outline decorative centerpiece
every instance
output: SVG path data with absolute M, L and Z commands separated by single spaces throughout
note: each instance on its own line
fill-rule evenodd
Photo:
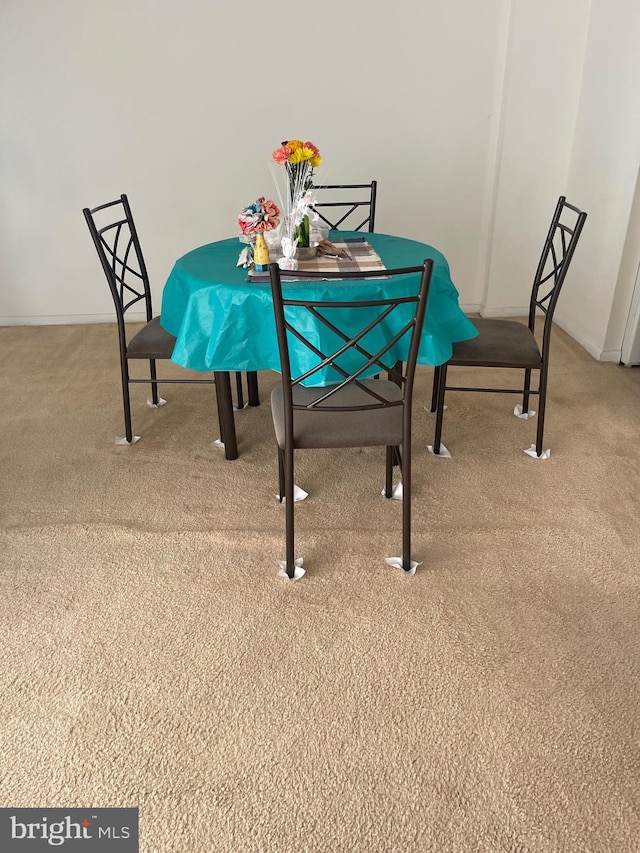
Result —
M 315 195 L 312 190 L 314 168 L 321 165 L 322 161 L 318 148 L 312 142 L 293 139 L 282 143 L 272 154 L 272 160 L 280 166 L 285 166 L 286 176 L 284 234 L 282 241 L 283 257 L 279 262 L 282 269 L 297 269 L 296 256 L 301 250 L 310 249 L 310 220 L 309 213 L 315 200 Z
M 243 209 L 238 219 L 241 232 L 240 241 L 247 244 L 240 254 L 237 266 L 250 267 L 254 260 L 255 245 L 257 236 L 262 235 L 277 228 L 280 222 L 280 210 L 272 200 L 261 197 Z

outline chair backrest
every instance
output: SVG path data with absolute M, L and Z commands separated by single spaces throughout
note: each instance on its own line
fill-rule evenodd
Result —
M 336 300 L 295 298 L 296 287 L 292 286 L 287 297 L 282 293 L 282 278 L 299 276 L 297 272 L 280 270 L 275 262 L 269 265 L 280 358 L 285 409 L 289 416 L 296 409 L 319 412 L 334 411 L 355 411 L 403 405 L 410 410 L 416 366 L 434 262 L 429 258 L 420 266 L 371 272 L 335 273 L 304 273 L 305 278 L 366 280 L 387 277 L 393 278 L 405 276 L 404 286 L 388 288 L 398 294 L 389 297 L 379 296 L 380 290 L 372 281 L 372 298 L 352 300 Z M 317 397 L 303 405 L 294 403 L 293 390 L 296 385 L 314 386 L 314 377 L 328 369 L 335 371 L 337 381 L 332 385 L 317 388 Z M 391 402 L 375 391 L 376 382 L 362 383 L 364 376 L 385 373 L 403 389 L 402 399 Z M 314 366 L 297 376 L 292 376 L 289 335 L 310 352 Z M 348 386 L 360 388 L 359 401 L 353 405 L 335 405 L 334 394 Z M 305 330 L 318 327 L 329 334 L 322 338 L 332 346 L 331 352 L 324 352 L 310 339 Z M 345 321 L 348 317 L 349 332 L 345 328 Z M 398 357 L 398 347 L 402 348 L 402 356 Z
M 317 201 L 313 206 L 321 220 L 335 230 L 350 230 L 357 231 L 362 230 L 366 225 L 369 232 L 374 232 L 377 188 L 377 180 L 366 184 L 357 184 L 315 185 L 311 188 L 316 193 Z
M 85 208 L 83 212 L 112 294 L 118 320 L 119 330 L 124 334 L 124 315 L 129 308 L 140 301 L 144 301 L 148 322 L 153 318 L 151 294 L 148 275 L 127 196 L 123 194 L 120 198 L 91 209 Z
M 586 219 L 587 214 L 567 202 L 565 197 L 561 196 L 558 201 L 544 245 L 534 279 L 531 295 L 528 324 L 533 332 L 537 310 L 541 310 L 545 314 L 543 337 L 543 349 L 547 348 L 551 331 L 551 323 L 556 304 Z

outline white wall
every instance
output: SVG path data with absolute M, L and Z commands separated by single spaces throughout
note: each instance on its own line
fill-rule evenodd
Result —
M 175 259 L 195 246 L 236 234 L 239 208 L 274 189 L 269 163 L 272 150 L 286 137 L 299 136 L 313 140 L 320 148 L 325 164 L 317 174 L 330 181 L 379 180 L 378 230 L 422 239 L 445 251 L 464 301 L 478 304 L 481 294 L 478 267 L 482 238 L 478 227 L 486 201 L 486 165 L 496 116 L 491 116 L 504 0 L 430 0 L 424 3 L 359 0 L 275 7 L 253 0 L 235 4 L 228 0 L 115 0 L 105 4 L 92 0 L 5 0 L 0 7 L 0 64 L 5 85 L 0 96 L 3 254 L 0 323 L 73 322 L 112 318 L 110 299 L 81 211 L 127 191 L 132 203 L 159 309 L 161 289 Z
M 640 256 L 640 243 L 636 234 L 628 234 L 640 161 L 640 3 L 636 0 L 593 0 L 591 21 L 577 121 L 567 185 L 568 190 L 590 213 L 556 315 L 556 320 L 596 357 L 618 361 Z M 627 263 L 623 265 L 625 241 L 628 247 Z
M 508 316 L 526 313 L 531 280 L 557 197 L 561 195 L 588 212 L 588 218 L 555 314 L 555 320 L 597 359 L 619 361 L 640 255 L 640 235 L 637 231 L 638 214 L 632 215 L 640 158 L 640 4 L 635 0 L 536 0 L 512 0 L 505 79 L 492 237 L 489 243 L 485 298 L 480 310 L 484 316 Z
M 629 293 L 631 293 L 630 309 L 627 313 L 621 350 L 620 361 L 629 366 L 640 364 L 640 170 L 639 168 L 636 184 L 630 219 L 618 277 L 618 286 L 616 292 L 623 294 L 621 298 L 615 298 L 612 318 L 617 319 L 621 307 L 625 305 Z
M 495 214 L 484 298 L 480 312 L 485 316 L 527 315 L 532 282 L 542 246 L 559 196 L 564 193 L 571 154 L 589 20 L 589 2 L 585 0 L 535 0 L 512 0 L 507 55 L 504 73 L 504 94 L 502 106 L 502 126 L 495 198 Z M 577 198 L 573 203 L 580 206 L 583 199 Z
M 640 154 L 640 65 L 637 61 L 640 6 L 636 0 L 427 0 L 420 4 L 406 0 L 327 0 L 320 6 L 271 7 L 255 0 L 114 0 L 106 5 L 95 0 L 5 0 L 0 6 L 0 182 L 0 324 L 111 320 L 113 308 L 80 210 L 128 192 L 132 203 L 154 287 L 156 306 L 174 259 L 195 246 L 235 234 L 238 210 L 259 195 L 273 193 L 269 154 L 287 136 L 304 136 L 319 144 L 325 161 L 318 176 L 333 182 L 379 180 L 378 230 L 423 239 L 447 254 L 463 307 L 490 315 L 523 313 L 539 250 L 558 195 L 564 194 L 590 214 L 555 318 L 599 359 L 617 357 L 632 296 L 635 240 L 627 233 Z

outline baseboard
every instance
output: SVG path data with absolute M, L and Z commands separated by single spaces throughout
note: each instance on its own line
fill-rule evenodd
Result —
M 598 360 L 602 362 L 611 362 L 620 363 L 622 355 L 621 349 L 616 350 L 602 350 L 600 356 Z
M 70 325 L 115 323 L 115 317 L 113 311 L 103 314 L 58 315 L 0 316 L 0 326 L 21 326 L 44 325 Z M 129 311 L 126 316 L 128 321 L 137 322 L 146 322 L 146 314 L 142 312 Z
M 0 326 L 62 325 L 115 323 L 113 312 L 103 314 L 19 316 L 0 316 Z M 605 350 L 595 345 L 573 326 L 556 320 L 558 326 L 568 334 L 598 361 L 619 363 L 621 359 L 621 349 Z M 484 317 L 526 317 L 528 313 L 528 305 L 519 308 L 489 309 L 482 309 L 482 305 L 475 303 L 467 303 L 459 305 L 465 314 L 479 314 Z M 147 316 L 142 312 L 128 312 L 127 319 L 133 322 L 145 322 Z
M 621 359 L 621 348 L 605 350 L 586 337 L 575 325 L 554 317 L 554 322 L 574 340 L 599 362 L 612 362 L 619 363 Z
M 528 317 L 529 311 L 529 305 L 517 307 L 489 308 L 479 306 L 477 310 L 481 317 L 486 318 L 517 318 Z

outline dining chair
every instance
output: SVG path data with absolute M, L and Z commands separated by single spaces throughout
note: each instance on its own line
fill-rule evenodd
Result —
M 587 216 L 585 212 L 570 204 L 561 195 L 557 204 L 534 277 L 530 298 L 528 321 L 526 325 L 522 322 L 502 319 L 472 319 L 479 333 L 476 338 L 453 344 L 453 353 L 449 361 L 435 369 L 432 393 L 431 412 L 437 414 L 432 452 L 437 455 L 450 455 L 441 440 L 446 391 L 466 391 L 523 394 L 522 404 L 515 407 L 514 414 L 524 419 L 532 417 L 536 414 L 528 409 L 530 396 L 538 396 L 538 415 L 536 443 L 524 452 L 534 457 L 547 458 L 549 451 L 543 451 L 543 443 L 552 323 L 554 311 Z M 447 384 L 449 367 L 524 369 L 523 385 L 519 388 L 487 387 L 463 387 Z M 535 333 L 536 315 L 540 312 L 544 316 L 540 344 Z M 530 388 L 532 371 L 538 371 L 538 389 Z
M 157 378 L 156 360 L 171 359 L 176 341 L 175 337 L 162 328 L 158 317 L 153 317 L 152 300 L 149 278 L 129 202 L 125 193 L 119 198 L 92 208 L 84 208 L 83 213 L 105 274 L 115 306 L 118 334 L 125 427 L 125 436 L 116 438 L 116 444 L 134 444 L 140 437 L 133 434 L 129 388 L 130 384 L 151 384 L 151 395 L 147 401 L 148 406 L 158 408 L 167 402 L 158 395 L 158 384 L 216 384 L 214 379 L 181 378 L 177 379 Z M 126 312 L 137 303 L 143 303 L 146 316 L 146 324 L 133 335 L 129 335 L 125 318 Z M 150 378 L 130 378 L 129 362 L 133 360 L 149 360 Z M 258 391 L 255 374 L 246 374 L 250 396 Z M 219 405 L 218 413 L 221 441 L 225 440 Z M 243 399 L 240 392 L 237 406 L 242 407 Z
M 286 560 L 281 563 L 281 573 L 294 580 L 303 575 L 302 561 L 294 556 L 294 450 L 307 449 L 386 446 L 385 497 L 394 498 L 393 467 L 398 464 L 401 473 L 402 511 L 402 558 L 386 558 L 389 565 L 398 565 L 407 573 L 413 573 L 417 564 L 411 560 L 411 482 L 412 398 L 416 365 L 434 261 L 428 259 L 420 266 L 369 272 L 305 274 L 305 278 L 358 280 L 386 277 L 394 279 L 394 296 L 386 296 L 372 281 L 369 299 L 315 299 L 299 298 L 300 289 L 288 281 L 287 293 L 283 295 L 282 278 L 297 276 L 297 272 L 280 270 L 276 263 L 269 266 L 282 379 L 271 394 L 271 408 L 278 451 L 279 499 L 285 503 Z M 299 372 L 293 368 L 291 355 L 295 348 L 298 363 L 300 348 L 314 366 Z M 347 317 L 350 328 L 360 329 L 354 334 L 342 328 Z M 330 384 L 322 384 L 317 380 L 328 377 L 336 379 Z M 372 374 L 386 374 L 388 378 L 366 378 Z M 413 275 L 411 286 L 407 286 L 407 275 Z M 398 361 L 399 344 L 403 361 Z
M 318 214 L 319 218 L 333 230 L 346 230 L 361 231 L 366 225 L 369 232 L 374 232 L 377 189 L 377 181 L 373 180 L 369 183 L 363 184 L 332 184 L 314 185 L 312 188 L 317 197 L 317 201 L 313 204 L 313 208 Z M 365 218 L 360 221 L 364 214 Z

